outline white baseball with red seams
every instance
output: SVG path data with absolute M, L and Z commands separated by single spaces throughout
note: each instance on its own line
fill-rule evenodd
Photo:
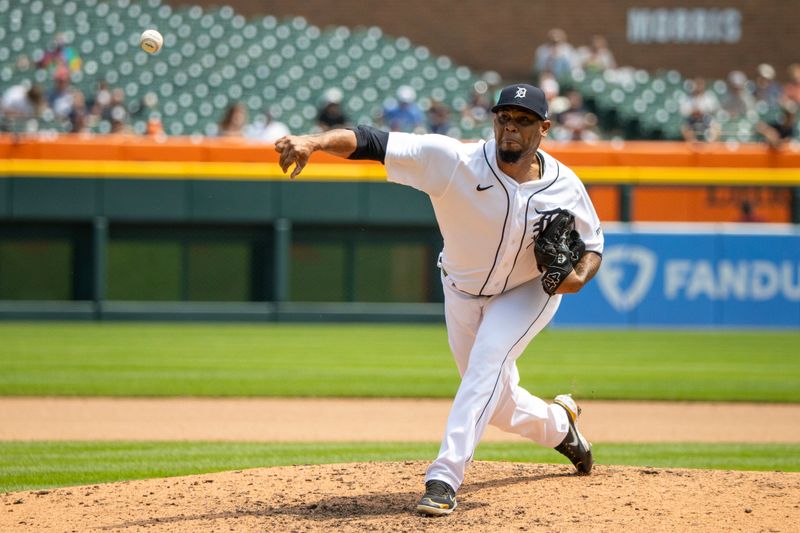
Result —
M 561 302 L 561 295 L 550 296 L 542 289 L 532 247 L 534 240 L 556 209 L 566 209 L 575 216 L 575 226 L 588 251 L 602 254 L 604 241 L 600 222 L 583 184 L 571 170 L 541 149 L 537 151 L 541 178 L 521 184 L 502 172 L 497 164 L 495 140 L 465 143 L 444 136 L 390 133 L 385 161 L 389 181 L 408 185 L 429 194 L 444 242 L 441 261 L 448 339 L 462 380 L 452 406 L 439 454 L 427 471 L 426 478 L 446 481 L 457 491 L 463 481 L 465 470 L 488 423 L 551 448 L 562 442 L 569 428 L 565 410 L 535 397 L 520 386 L 516 360 L 539 331 L 549 323 Z
M 149 29 L 143 32 L 140 37 L 140 47 L 149 54 L 153 54 L 157 52 L 162 48 L 164 41 L 163 36 L 157 30 Z

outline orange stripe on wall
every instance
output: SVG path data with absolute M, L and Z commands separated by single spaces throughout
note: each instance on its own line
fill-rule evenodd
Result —
M 639 186 L 631 189 L 631 219 L 640 222 L 742 222 L 742 204 L 746 201 L 750 204 L 757 221 L 765 222 L 786 223 L 791 222 L 791 191 L 786 188 L 764 187 L 673 187 Z M 601 221 L 608 222 L 618 221 L 620 201 L 618 186 L 604 186 L 592 185 L 587 188 L 591 199 Z
M 154 161 L 262 162 L 276 163 L 279 157 L 271 145 L 253 143 L 235 139 L 168 137 L 161 141 L 142 136 L 119 135 L 87 136 L 64 134 L 49 139 L 6 134 L 0 134 L 0 159 L 52 159 Z M 695 146 L 680 142 L 628 141 L 624 142 L 570 143 L 544 142 L 543 148 L 569 166 L 614 166 L 629 167 L 646 166 L 768 168 L 800 168 L 800 151 L 789 149 L 774 151 L 761 144 L 740 144 L 734 149 L 724 144 L 708 144 Z M 312 161 L 331 162 L 340 160 L 326 154 L 318 153 L 313 156 Z M 358 161 L 351 164 L 375 165 L 370 161 Z
M 760 221 L 769 222 L 787 223 L 791 221 L 791 195 L 789 189 L 714 187 L 703 188 L 661 187 L 636 187 L 632 193 L 632 219 L 641 222 L 651 221 L 656 222 L 684 221 L 693 222 L 742 222 L 742 204 L 746 201 L 751 205 L 754 214 Z
M 593 185 L 588 188 L 588 192 L 594 206 L 601 221 L 607 222 L 612 221 L 617 221 L 619 212 L 619 188 L 615 186 L 599 186 Z

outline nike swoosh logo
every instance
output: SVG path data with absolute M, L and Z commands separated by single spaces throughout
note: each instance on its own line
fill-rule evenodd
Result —
M 494 186 L 493 184 L 483 187 L 480 184 L 476 186 L 477 191 L 483 191 L 488 189 Z

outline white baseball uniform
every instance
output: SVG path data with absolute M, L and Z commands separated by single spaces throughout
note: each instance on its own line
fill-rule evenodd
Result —
M 604 242 L 598 217 L 582 183 L 569 168 L 539 149 L 540 179 L 520 184 L 500 170 L 496 161 L 495 140 L 467 144 L 445 136 L 390 133 L 385 160 L 389 180 L 417 188 L 430 196 L 444 244 L 440 260 L 445 299 L 445 313 L 449 342 L 462 380 L 451 409 L 439 454 L 426 473 L 426 481 L 434 479 L 445 481 L 457 491 L 463 481 L 466 468 L 488 423 L 552 448 L 560 444 L 568 430 L 567 414 L 561 407 L 550 405 L 521 388 L 515 360 L 553 317 L 561 301 L 561 295 L 550 296 L 542 289 L 532 247 L 535 239 L 556 209 L 566 209 L 575 216 L 575 226 L 589 251 L 601 254 Z

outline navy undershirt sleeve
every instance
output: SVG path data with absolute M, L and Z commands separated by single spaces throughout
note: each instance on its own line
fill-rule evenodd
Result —
M 357 149 L 347 158 L 354 160 L 370 160 L 379 161 L 384 164 L 388 142 L 389 133 L 370 126 L 360 125 L 349 129 L 355 133 L 357 140 Z

